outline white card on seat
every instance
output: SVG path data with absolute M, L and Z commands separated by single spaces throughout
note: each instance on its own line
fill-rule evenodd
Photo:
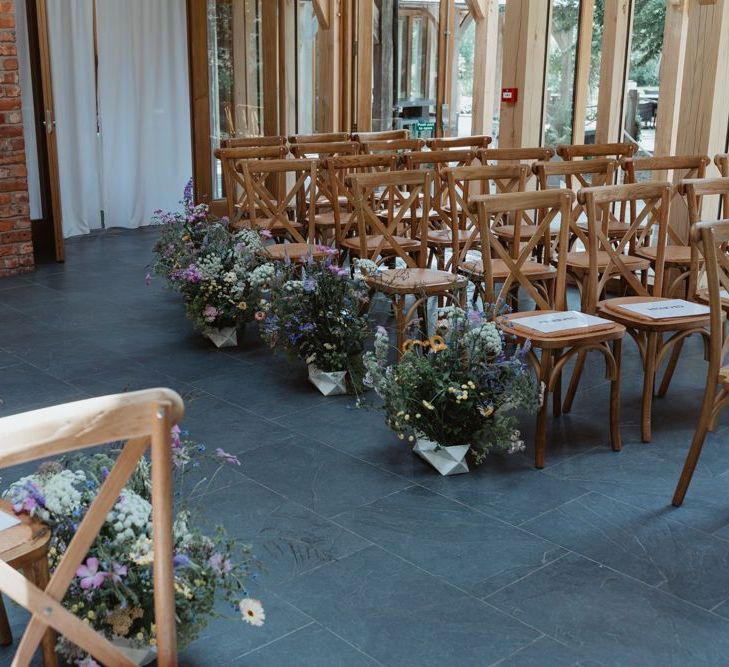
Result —
M 710 312 L 710 308 L 706 305 L 695 303 L 680 299 L 667 299 L 665 300 L 620 304 L 620 308 L 655 320 L 705 315 Z
M 10 528 L 21 523 L 19 519 L 14 516 L 3 511 L 0 511 L 0 531 Z
M 609 320 L 576 311 L 560 312 L 547 313 L 540 315 L 536 315 L 520 318 L 511 319 L 510 323 L 514 325 L 521 326 L 546 334 L 554 333 L 597 326 L 610 325 L 614 324 Z

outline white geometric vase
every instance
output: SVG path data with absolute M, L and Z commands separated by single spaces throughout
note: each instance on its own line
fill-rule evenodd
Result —
M 156 648 L 151 646 L 137 646 L 128 639 L 114 636 L 110 642 L 135 664 L 141 666 L 147 665 L 154 661 L 157 657 Z
M 470 448 L 468 445 L 456 446 L 442 446 L 432 441 L 418 437 L 412 451 L 429 463 L 442 475 L 452 475 L 470 472 L 465 458 L 466 454 Z
M 236 327 L 225 327 L 218 329 L 210 329 L 204 332 L 204 335 L 210 339 L 218 348 L 237 346 L 237 331 Z
M 313 364 L 309 364 L 308 369 L 308 373 L 310 382 L 315 385 L 324 396 L 330 396 L 346 394 L 347 392 L 346 377 L 347 371 L 326 372 L 322 371 Z

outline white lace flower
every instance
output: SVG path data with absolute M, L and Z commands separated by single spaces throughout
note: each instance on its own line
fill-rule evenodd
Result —
M 107 523 L 111 524 L 117 534 L 115 540 L 119 544 L 135 541 L 141 536 L 146 536 L 151 530 L 151 504 L 146 500 L 134 492 L 124 488 L 119 500 L 107 516 Z
M 250 283 L 257 286 L 262 286 L 268 284 L 274 279 L 276 271 L 274 265 L 270 263 L 266 263 L 254 269 L 250 274 Z

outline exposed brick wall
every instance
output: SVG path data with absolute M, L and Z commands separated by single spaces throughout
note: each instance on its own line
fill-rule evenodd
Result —
M 16 47 L 14 1 L 0 0 L 0 277 L 32 270 L 34 266 L 23 133 L 17 52 Z

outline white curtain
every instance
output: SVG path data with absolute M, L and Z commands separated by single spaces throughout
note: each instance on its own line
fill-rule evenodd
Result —
M 89 0 L 47 0 L 49 31 L 58 152 L 63 231 L 65 237 L 86 233 L 101 226 L 101 188 L 96 109 L 93 34 L 93 3 Z
M 192 171 L 185 0 L 97 0 L 98 93 L 102 138 L 102 196 L 106 227 L 136 227 L 148 224 L 154 209 L 174 210 Z
M 22 106 L 22 118 L 24 133 L 29 202 L 31 219 L 37 220 L 43 217 L 40 189 L 39 169 L 33 93 L 26 9 L 26 3 L 22 0 L 17 0 L 16 5 L 16 40 L 18 59 Z

